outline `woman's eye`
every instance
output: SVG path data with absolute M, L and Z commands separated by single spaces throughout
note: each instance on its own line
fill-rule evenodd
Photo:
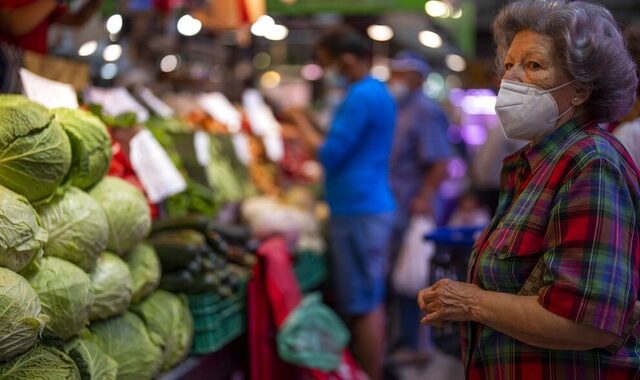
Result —
M 529 68 L 535 70 L 539 70 L 541 67 L 541 65 L 537 62 L 532 61 L 528 63 Z
M 504 66 L 505 70 L 507 70 L 507 71 L 511 69 L 514 65 L 511 63 L 505 63 Z

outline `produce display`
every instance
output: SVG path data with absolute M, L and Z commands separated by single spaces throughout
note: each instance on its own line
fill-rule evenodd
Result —
M 72 153 L 71 166 L 67 175 L 67 181 L 73 186 L 83 189 L 88 189 L 97 183 L 107 172 L 112 155 L 111 146 L 111 140 L 106 127 L 99 118 L 86 111 L 70 109 L 56 109 L 54 113 L 54 118 L 64 129 L 71 143 Z
M 130 139 L 145 127 L 136 123 L 136 114 L 106 115 L 99 106 L 90 106 L 91 113 L 81 109 L 47 109 L 18 95 L 0 95 L 0 300 L 0 379 L 103 380 L 151 380 L 179 365 L 189 353 L 203 354 L 218 349 L 229 341 L 215 330 L 235 331 L 237 338 L 245 326 L 245 289 L 257 260 L 258 239 L 278 234 L 294 239 L 296 248 L 323 250 L 319 224 L 313 215 L 314 199 L 307 193 L 288 194 L 278 184 L 281 167 L 267 158 L 261 138 L 252 135 L 246 121 L 242 127 L 247 136 L 253 162 L 245 165 L 238 159 L 234 137 L 225 125 L 207 116 L 193 123 L 177 118 L 152 117 L 146 125 L 187 181 L 187 190 L 152 205 L 128 157 Z M 208 134 L 210 160 L 204 165 L 193 151 L 195 128 Z M 194 331 L 210 340 L 200 346 Z M 271 197 L 258 197 L 257 192 Z
M 98 347 L 118 363 L 118 380 L 130 380 L 151 379 L 160 369 L 162 357 L 159 339 L 151 336 L 142 320 L 130 311 L 123 316 L 92 324 L 90 330 Z
M 90 312 L 90 319 L 93 320 L 105 319 L 122 314 L 126 311 L 131 302 L 133 287 L 133 282 L 130 270 L 126 263 L 118 256 L 109 252 L 103 252 L 100 256 L 95 270 L 91 275 L 91 288 L 94 295 L 94 300 Z
M 93 293 L 91 287 L 91 281 L 88 275 L 74 264 L 55 257 L 45 257 L 40 261 L 38 270 L 33 274 L 27 277 L 27 279 L 39 297 L 43 313 L 49 316 L 49 320 L 46 324 L 46 331 L 59 338 L 68 339 L 78 334 L 89 323 L 89 314 L 93 300 Z
M 37 214 L 35 210 L 29 203 L 26 198 L 4 187 L 0 186 L 0 266 L 19 272 L 23 270 L 37 257 L 41 255 L 43 246 L 47 241 L 48 234 L 42 225 L 41 219 Z
M 20 96 L 10 95 L 0 95 L 0 163 L 0 184 L 24 196 L 31 202 L 43 201 L 50 197 L 58 188 L 67 175 L 71 162 L 71 147 L 68 139 L 63 129 L 47 109 Z
M 106 215 L 102 208 L 95 199 L 85 192 L 72 186 L 63 195 L 55 197 L 52 201 L 38 208 L 38 212 L 42 220 L 42 225 L 48 232 L 48 240 L 44 247 L 44 255 L 53 256 L 64 259 L 75 264 L 87 272 L 91 272 L 95 267 L 98 256 L 106 247 L 109 235 L 109 227 Z
M 90 195 L 95 198 L 105 211 L 109 226 L 109 235 L 107 249 L 121 255 L 130 250 L 148 234 L 151 226 L 150 211 L 144 196 L 137 188 L 126 181 L 116 177 L 107 176 L 90 191 Z
M 41 314 L 41 307 L 39 298 L 29 283 L 21 276 L 5 268 L 0 268 L 0 311 L 0 348 L 0 362 L 7 360 L 30 349 L 36 342 L 48 319 L 46 315 Z
M 159 340 L 159 344 L 162 349 L 162 365 L 161 369 L 164 371 L 169 370 L 184 359 L 188 353 L 193 339 L 193 321 L 188 308 L 186 300 L 171 293 L 162 290 L 158 290 L 141 303 L 131 309 L 142 318 L 146 325 L 150 334 L 154 334 Z
M 44 346 L 37 346 L 28 352 L 5 363 L 0 363 L 0 378 L 8 380 L 42 379 L 53 380 L 81 380 L 80 372 L 73 359 L 65 353 L 57 348 Z
M 160 287 L 171 292 L 182 292 L 190 294 L 209 292 L 215 292 L 223 296 L 229 296 L 237 292 L 243 279 L 249 276 L 250 270 L 255 263 L 255 257 L 251 250 L 248 231 L 219 226 L 209 218 L 202 216 L 171 218 L 158 221 L 154 225 L 150 241 L 154 246 L 160 260 L 163 271 Z
M 70 341 L 64 346 L 64 350 L 74 361 L 80 373 L 81 379 L 117 380 L 118 365 L 114 360 L 104 353 L 91 338 L 77 338 Z
M 161 273 L 160 262 L 154 249 L 150 244 L 142 243 L 136 246 L 124 257 L 129 267 L 132 279 L 132 303 L 136 304 L 153 292 L 159 285 Z
M 189 353 L 193 336 L 193 324 L 189 310 L 182 298 L 166 292 L 155 292 L 161 277 L 160 261 L 152 245 L 144 242 L 151 228 L 150 209 L 142 190 L 126 181 L 105 175 L 111 160 L 111 138 L 101 121 L 84 111 L 61 109 L 50 111 L 20 96 L 0 96 L 0 168 L 0 379 L 97 380 L 152 379 L 162 370 L 167 370 L 176 365 Z

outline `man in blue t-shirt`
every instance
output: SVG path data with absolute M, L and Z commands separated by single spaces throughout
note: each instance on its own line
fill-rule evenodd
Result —
M 384 302 L 386 294 L 385 285 L 388 269 L 390 239 L 394 221 L 395 202 L 389 181 L 389 164 L 396 116 L 394 101 L 384 84 L 369 76 L 371 55 L 368 43 L 356 32 L 347 28 L 337 28 L 323 35 L 317 44 L 316 50 L 318 61 L 325 69 L 325 79 L 329 85 L 345 88 L 345 98 L 336 110 L 326 140 L 306 122 L 298 122 L 307 141 L 316 148 L 325 173 L 326 197 L 331 210 L 330 231 L 332 280 L 336 291 L 336 307 L 351 327 L 353 352 L 365 371 L 372 380 L 382 379 L 385 345 L 385 317 Z

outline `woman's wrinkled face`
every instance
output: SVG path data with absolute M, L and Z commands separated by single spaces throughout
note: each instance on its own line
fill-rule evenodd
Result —
M 528 30 L 517 32 L 504 59 L 504 68 L 505 72 L 502 79 L 506 79 L 533 85 L 543 89 L 549 89 L 568 82 L 571 80 L 562 67 L 561 61 L 556 53 L 554 43 L 551 37 Z M 561 112 L 569 107 L 575 94 L 575 87 L 570 85 L 551 92 Z

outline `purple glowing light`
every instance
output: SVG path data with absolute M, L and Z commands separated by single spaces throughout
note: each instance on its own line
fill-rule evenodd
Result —
M 462 138 L 467 144 L 472 145 L 483 145 L 487 140 L 487 132 L 484 126 L 473 124 L 469 124 L 462 127 L 462 131 L 461 134 Z

